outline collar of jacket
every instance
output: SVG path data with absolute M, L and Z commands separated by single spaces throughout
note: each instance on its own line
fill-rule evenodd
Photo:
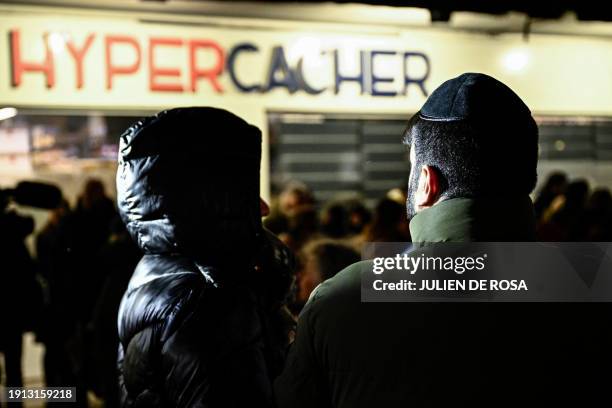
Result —
M 449 242 L 467 242 L 471 241 L 490 242 L 522 242 L 535 240 L 535 216 L 532 202 L 529 196 L 516 197 L 457 198 L 442 201 L 427 209 L 421 211 L 410 221 L 410 230 L 413 242 L 418 243 Z

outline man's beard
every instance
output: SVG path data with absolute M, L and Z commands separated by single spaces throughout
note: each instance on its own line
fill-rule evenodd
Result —
M 410 175 L 410 179 L 408 185 L 406 207 L 408 220 L 410 220 L 416 215 L 415 204 L 415 198 L 418 187 L 418 179 L 419 171 L 413 171 Z M 415 164 L 414 168 L 416 169 L 417 167 Z

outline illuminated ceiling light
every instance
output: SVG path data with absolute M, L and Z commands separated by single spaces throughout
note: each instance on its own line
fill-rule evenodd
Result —
M 515 49 L 505 54 L 502 59 L 502 63 L 505 69 L 512 72 L 519 72 L 525 69 L 529 62 L 529 55 L 527 51 L 523 49 Z
M 0 121 L 4 120 L 9 119 L 16 116 L 18 112 L 16 108 L 12 107 L 6 107 L 0 109 Z
M 304 36 L 300 37 L 289 45 L 287 53 L 287 59 L 291 62 L 296 62 L 300 58 L 304 58 L 308 61 L 312 62 L 320 59 L 322 48 L 321 40 L 313 36 Z
M 566 143 L 563 140 L 559 139 L 554 142 L 555 149 L 558 151 L 564 151 L 566 147 Z

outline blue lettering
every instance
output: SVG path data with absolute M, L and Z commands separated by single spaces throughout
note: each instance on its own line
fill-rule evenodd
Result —
M 424 96 L 427 97 L 429 92 L 426 90 L 424 82 L 426 81 L 430 74 L 430 67 L 431 69 L 429 58 L 425 54 L 418 52 L 405 52 L 403 56 L 404 82 L 404 87 L 403 94 L 407 95 L 408 86 L 412 83 L 416 84 L 421 90 Z M 425 72 L 423 76 L 419 78 L 414 78 L 409 75 L 408 68 L 408 60 L 413 57 L 417 57 L 422 58 L 425 63 L 426 68 Z
M 268 77 L 267 85 L 264 91 L 268 91 L 277 87 L 284 87 L 291 93 L 298 91 L 298 85 L 293 72 L 287 63 L 284 52 L 282 47 L 277 46 L 272 49 L 272 54 Z M 281 73 L 280 78 L 277 77 L 277 73 Z
M 250 43 L 240 43 L 232 48 L 228 56 L 227 64 L 229 75 L 233 83 L 240 91 L 248 93 L 251 92 L 260 92 L 262 89 L 261 85 L 256 84 L 250 85 L 246 85 L 239 81 L 236 75 L 235 70 L 235 64 L 237 56 L 241 52 L 257 52 L 259 51 L 258 47 Z
M 295 74 L 296 80 L 300 89 L 304 90 L 307 94 L 315 95 L 319 94 L 325 91 L 327 89 L 324 87 L 318 89 L 311 86 L 306 80 L 304 76 L 303 65 L 303 58 L 300 58 L 298 62 L 295 70 Z
M 364 51 L 360 51 L 360 70 L 358 75 L 354 76 L 344 76 L 340 74 L 339 69 L 339 60 L 338 49 L 334 50 L 333 49 L 334 70 L 335 84 L 334 91 L 335 95 L 339 93 L 341 82 L 356 82 L 360 84 L 360 94 L 364 94 L 368 91 L 367 84 L 365 80 L 368 69 L 368 62 L 367 53 Z
M 371 83 L 371 94 L 374 96 L 388 96 L 392 97 L 397 95 L 397 91 L 381 91 L 377 90 L 376 85 L 378 83 L 392 83 L 394 78 L 390 77 L 380 77 L 375 75 L 375 69 L 374 62 L 376 55 L 388 55 L 390 56 L 398 54 L 394 51 L 383 51 L 373 50 L 370 54 Z

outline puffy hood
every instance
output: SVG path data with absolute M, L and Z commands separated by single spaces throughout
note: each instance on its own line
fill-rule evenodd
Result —
M 128 230 L 143 252 L 151 254 L 182 254 L 214 266 L 252 259 L 256 242 L 262 231 L 259 198 L 259 176 L 261 152 L 261 131 L 228 111 L 207 107 L 192 107 L 166 110 L 138 122 L 121 134 L 117 178 L 118 209 Z

